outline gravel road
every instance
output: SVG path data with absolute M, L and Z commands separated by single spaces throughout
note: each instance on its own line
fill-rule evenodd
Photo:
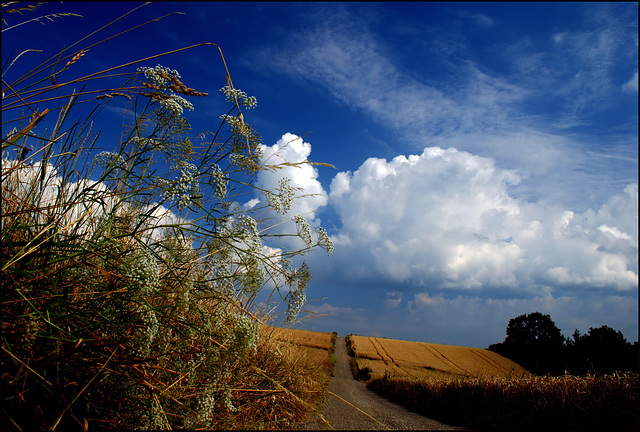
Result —
M 313 419 L 298 428 L 304 430 L 332 429 L 345 430 L 460 430 L 462 429 L 449 426 L 408 411 L 402 407 L 382 398 L 366 388 L 365 384 L 354 379 L 349 366 L 349 359 L 344 338 L 337 338 L 335 350 L 336 362 L 333 376 L 330 382 L 328 400 L 320 417 L 316 414 Z

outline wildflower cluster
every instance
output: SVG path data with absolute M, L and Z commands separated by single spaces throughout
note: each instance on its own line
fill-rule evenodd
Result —
M 169 112 L 179 116 L 183 114 L 184 109 L 193 110 L 193 105 L 183 97 L 176 94 L 175 90 L 191 90 L 186 88 L 180 81 L 180 74 L 175 70 L 159 65 L 153 68 L 147 67 L 138 68 L 138 72 L 144 73 L 148 81 L 147 86 L 157 91 L 149 96 L 155 99 L 158 99 L 161 106 Z M 161 91 L 168 91 L 168 94 L 162 94 Z M 193 91 L 188 94 L 193 94 Z
M 313 243 L 311 231 L 310 227 L 308 223 L 305 218 L 301 215 L 295 215 L 292 219 L 296 224 L 298 228 L 298 234 L 304 242 L 307 248 L 311 247 Z
M 280 180 L 279 183 L 278 193 L 276 194 L 270 191 L 265 191 L 268 205 L 275 211 L 282 214 L 286 214 L 291 208 L 295 192 L 294 188 L 291 185 L 291 179 L 285 177 Z
M 327 233 L 325 229 L 321 227 L 316 227 L 315 229 L 318 239 L 318 245 L 325 249 L 327 255 L 331 255 L 334 247 L 332 242 Z
M 231 389 L 265 385 L 248 371 L 271 352 L 258 339 L 258 316 L 263 317 L 258 294 L 270 277 L 288 306 L 288 321 L 294 320 L 306 300 L 305 289 L 311 275 L 306 265 L 293 269 L 286 259 L 306 251 L 283 251 L 263 246 L 263 231 L 255 213 L 237 204 L 255 184 L 255 174 L 262 169 L 262 139 L 244 120 L 242 110 L 256 107 L 257 99 L 228 85 L 220 90 L 234 107 L 222 118 L 228 127 L 224 135 L 192 143 L 187 134 L 191 128 L 183 114 L 194 107 L 185 97 L 206 95 L 185 86 L 178 71 L 160 65 L 138 68 L 138 85 L 99 90 L 98 104 L 107 104 L 116 95 L 129 99 L 133 122 L 121 135 L 129 137 L 107 152 L 97 148 L 99 136 L 68 134 L 67 115 L 59 115 L 50 137 L 36 137 L 35 126 L 47 112 L 23 102 L 35 113 L 28 125 L 22 124 L 8 135 L 3 146 L 2 181 L 2 234 L 4 249 L 2 277 L 8 283 L 1 306 L 3 338 L 0 362 L 7 367 L 3 372 L 3 414 L 2 429 L 70 429 L 82 420 L 119 429 L 217 428 L 238 421 L 236 412 L 256 401 L 235 394 Z M 269 206 L 284 215 L 291 210 L 295 192 L 286 177 L 274 191 L 264 191 Z M 301 216 L 293 217 L 308 248 L 313 247 L 310 225 Z M 195 210 L 197 219 L 191 221 L 164 208 L 175 206 Z M 54 73 L 23 88 L 54 83 L 59 66 L 52 66 Z M 101 111 L 98 106 L 79 128 L 88 132 Z M 316 230 L 321 247 L 331 244 L 325 232 Z M 97 166 L 105 173 L 99 181 L 89 179 Z M 54 154 L 50 141 L 61 143 L 63 154 Z M 81 50 L 64 68 L 81 59 L 86 50 Z M 15 149 L 16 157 L 5 162 L 5 155 Z M 96 155 L 89 164 L 78 155 Z M 259 421 L 265 416 L 260 409 L 253 409 Z M 280 400 L 297 396 L 287 390 Z M 98 92 L 81 90 L 78 95 L 94 95 Z M 71 383 L 59 387 L 52 382 Z
M 184 208 L 200 202 L 201 196 L 199 185 L 197 178 L 199 174 L 198 168 L 194 165 L 187 162 L 181 161 L 176 168 L 180 170 L 180 177 L 173 182 L 170 183 L 162 179 L 158 182 L 166 187 L 165 194 L 165 198 L 175 202 L 179 208 Z
M 244 107 L 249 109 L 257 107 L 257 99 L 253 96 L 249 96 L 243 91 L 239 89 L 235 89 L 227 85 L 219 90 L 226 96 L 226 102 L 236 103 Z
M 229 181 L 228 177 L 224 175 L 220 167 L 216 163 L 212 167 L 211 177 L 212 176 L 215 182 L 216 186 L 214 190 L 214 196 L 219 198 L 223 198 L 227 193 L 227 186 Z
M 106 151 L 102 151 L 95 156 L 93 161 L 93 165 L 97 165 L 105 169 L 119 169 L 123 167 L 125 163 L 124 158 L 118 153 Z

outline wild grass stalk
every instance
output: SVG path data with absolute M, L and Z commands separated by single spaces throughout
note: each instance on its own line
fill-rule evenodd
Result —
M 92 54 L 86 46 L 64 58 L 60 52 L 22 77 L 10 77 L 17 56 L 3 72 L 2 126 L 11 130 L 3 136 L 1 249 L 2 267 L 1 313 L 2 317 L 2 429 L 134 429 L 286 427 L 308 407 L 306 392 L 310 382 L 300 381 L 300 361 L 282 356 L 270 340 L 259 339 L 259 324 L 268 319 L 256 305 L 259 291 L 269 288 L 289 302 L 291 317 L 297 313 L 309 275 L 306 265 L 293 267 L 293 258 L 302 251 L 267 248 L 263 242 L 268 233 L 254 211 L 267 211 L 266 205 L 249 212 L 237 204 L 244 195 L 255 190 L 253 182 L 260 169 L 278 170 L 278 165 L 264 166 L 261 159 L 261 138 L 244 120 L 243 112 L 255 106 L 255 99 L 234 88 L 220 48 L 209 42 L 144 58 L 64 82 L 65 72 Z M 185 85 L 177 71 L 160 66 L 129 69 L 132 65 L 197 46 L 216 46 L 224 64 L 222 92 L 230 106 L 217 131 L 192 137 L 185 114 L 194 107 L 186 98 L 207 95 Z M 118 145 L 105 148 L 97 131 L 103 108 L 121 95 L 132 120 Z M 274 190 L 271 208 L 279 209 L 294 196 L 286 190 Z M 99 78 L 123 77 L 124 84 L 96 89 L 90 88 Z M 330 246 L 325 238 L 307 247 Z M 70 122 L 72 110 L 82 116 L 80 121 Z M 57 91 L 80 86 L 60 96 Z

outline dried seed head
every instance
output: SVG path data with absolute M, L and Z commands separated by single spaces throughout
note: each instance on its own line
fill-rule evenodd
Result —
M 63 70 L 67 68 L 71 65 L 77 61 L 83 56 L 84 56 L 87 51 L 88 53 L 88 49 L 83 49 L 74 56 L 71 60 L 67 62 L 63 68 Z

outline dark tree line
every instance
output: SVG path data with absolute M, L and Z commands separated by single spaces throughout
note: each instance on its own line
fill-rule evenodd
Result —
M 521 315 L 510 320 L 506 330 L 507 336 L 503 342 L 488 346 L 490 350 L 513 360 L 530 371 L 537 374 L 561 375 L 567 373 L 575 375 L 594 374 L 609 374 L 617 372 L 638 372 L 640 360 L 637 340 L 634 344 L 627 342 L 621 332 L 604 325 L 598 328 L 589 328 L 589 332 L 583 335 L 576 329 L 571 337 L 565 338 L 550 317 L 539 312 Z

